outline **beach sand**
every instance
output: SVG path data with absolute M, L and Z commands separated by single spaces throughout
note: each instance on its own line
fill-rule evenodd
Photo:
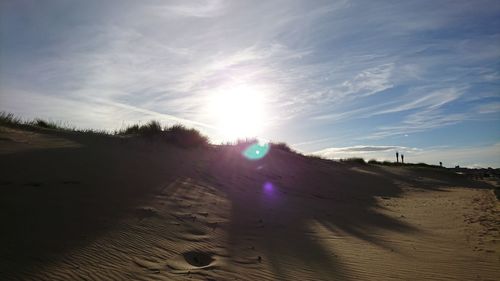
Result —
M 328 161 L 272 149 L 266 157 L 257 161 L 246 160 L 235 146 L 212 146 L 208 148 L 184 149 L 153 140 L 44 130 L 27 130 L 0 127 L 0 221 L 2 225 L 0 237 L 0 280 L 500 280 L 500 206 L 491 188 L 499 181 L 477 181 L 444 169 L 359 164 Z

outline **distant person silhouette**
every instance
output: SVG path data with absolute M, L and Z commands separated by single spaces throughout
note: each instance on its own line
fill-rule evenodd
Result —
M 404 156 L 405 155 L 401 154 L 401 160 L 404 165 Z
M 399 154 L 397 151 L 396 154 L 397 163 L 399 163 Z
M 441 168 L 442 166 L 442 162 L 439 162 L 440 166 Z

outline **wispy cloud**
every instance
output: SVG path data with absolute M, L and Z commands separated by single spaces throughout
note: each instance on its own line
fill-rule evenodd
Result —
M 487 114 L 494 113 L 499 114 L 500 112 L 500 102 L 491 102 L 493 103 L 483 104 L 476 107 L 477 112 L 481 113 L 482 114 Z
M 352 110 L 324 115 L 315 116 L 311 119 L 320 120 L 326 120 L 330 119 L 335 121 L 339 121 L 345 119 L 353 119 L 373 117 L 374 116 L 408 111 L 421 110 L 426 113 L 426 114 L 437 110 L 441 107 L 458 99 L 463 95 L 465 88 L 458 88 L 454 87 L 436 90 L 432 90 L 432 88 L 428 94 L 429 88 L 425 87 L 417 87 L 409 93 L 397 97 L 392 100 L 382 102 L 372 105 L 369 104 Z M 415 116 L 420 114 L 418 112 L 408 116 L 408 123 L 415 123 Z
M 372 113 L 372 115 L 376 115 L 406 111 L 423 108 L 428 111 L 440 108 L 444 105 L 454 101 L 461 97 L 465 90 L 464 88 L 460 89 L 454 88 L 447 88 L 445 89 L 435 90 L 429 93 L 430 94 L 418 95 L 419 97 L 411 99 L 414 93 L 411 93 L 402 99 L 402 103 L 399 104 L 390 108 Z
M 377 127 L 372 133 L 362 138 L 371 139 L 383 138 L 396 135 L 403 135 L 411 133 L 415 133 L 442 127 L 452 125 L 469 119 L 473 116 L 470 112 L 454 113 L 446 112 L 442 107 L 458 99 L 463 95 L 464 89 L 449 88 L 431 92 L 431 93 L 420 98 L 388 109 L 375 112 L 367 115 L 370 116 L 407 111 L 411 111 L 411 113 L 405 116 L 400 122 L 393 125 Z
M 359 138 L 360 139 L 381 139 L 393 136 L 410 134 L 422 132 L 455 124 L 470 119 L 470 115 L 465 113 L 445 114 L 438 110 L 432 110 L 427 110 L 421 111 L 407 116 L 400 124 L 389 126 L 382 126 L 375 129 L 373 133 L 367 135 Z
M 313 155 L 317 155 L 329 159 L 344 159 L 354 157 L 359 157 L 367 159 L 365 160 L 374 159 L 380 161 L 396 161 L 395 152 L 405 155 L 406 162 L 411 163 L 420 163 L 420 162 L 437 165 L 442 161 L 446 167 L 453 167 L 457 165 L 464 167 L 470 167 L 474 168 L 483 167 L 500 167 L 500 142 L 488 145 L 472 147 L 438 147 L 420 148 L 396 146 L 360 146 L 329 148 L 311 153 Z
M 166 125 L 183 124 L 195 127 L 205 132 L 209 133 L 216 129 L 213 125 L 204 123 L 154 111 L 118 102 L 97 98 L 88 98 L 76 100 L 54 96 L 42 96 L 38 93 L 25 91 L 14 90 L 3 101 L 11 107 L 11 112 L 25 118 L 44 118 L 73 125 L 76 124 L 83 128 L 110 129 L 117 129 L 117 123 L 121 127 L 125 125 L 137 123 L 143 123 L 152 119 L 158 120 Z M 87 120 L 89 115 L 101 118 L 100 124 L 95 124 L 93 120 L 83 122 L 80 120 Z M 26 105 L 34 109 L 28 113 L 24 112 Z M 60 108 L 59 112 L 52 111 L 54 107 Z M 108 118 L 111 114 L 114 118 Z
M 402 152 L 411 151 L 419 151 L 419 149 L 399 146 L 392 146 L 356 145 L 358 146 L 342 147 L 333 147 L 324 149 L 311 153 L 311 154 L 320 156 L 325 158 L 332 159 L 337 159 L 353 157 L 357 157 L 365 155 L 377 154 L 389 152 L 394 152 L 398 151 Z
M 363 71 L 357 75 L 351 80 L 346 81 L 342 84 L 342 88 L 341 92 L 346 95 L 358 94 L 362 96 L 366 96 L 374 94 L 385 90 L 394 87 L 390 80 L 391 74 L 394 68 L 394 64 L 384 64 L 377 67 L 367 69 Z
M 215 133 L 213 114 L 205 110 L 215 92 L 247 84 L 264 96 L 269 118 L 265 138 L 283 139 L 310 151 L 319 149 L 321 145 L 351 146 L 366 138 L 392 144 L 396 136 L 419 132 L 425 142 L 433 130 L 462 124 L 468 120 L 498 120 L 498 65 L 500 61 L 498 22 L 499 1 L 483 1 L 472 3 L 461 1 L 443 2 L 438 9 L 434 1 L 403 2 L 341 1 L 269 1 L 265 2 L 212 0 L 182 1 L 124 1 L 117 4 L 113 1 L 86 1 L 73 5 L 60 5 L 59 1 L 35 2 L 2 2 L 1 16 L 0 81 L 0 110 L 14 111 L 25 116 L 50 115 L 73 122 L 77 125 L 116 128 L 126 119 L 160 118 L 170 122 L 181 122 L 204 128 L 211 134 Z M 99 114 L 86 116 L 78 110 L 68 110 L 60 105 L 67 103 L 75 107 L 99 109 Z M 20 92 L 28 93 L 38 104 L 15 97 Z
M 188 1 L 190 2 L 182 1 L 173 1 L 178 3 L 176 3 L 165 6 L 160 10 L 173 13 L 177 15 L 191 17 L 198 17 L 202 18 L 209 17 L 213 17 L 221 15 L 223 12 L 225 5 L 224 1 L 220 0 L 198 0 L 196 1 Z

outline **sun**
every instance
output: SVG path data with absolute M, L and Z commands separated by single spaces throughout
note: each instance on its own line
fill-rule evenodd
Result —
M 211 99 L 209 107 L 210 114 L 215 118 L 215 126 L 221 135 L 225 140 L 232 141 L 241 138 L 258 137 L 265 127 L 266 121 L 265 99 L 264 92 L 255 87 L 244 85 L 236 85 L 238 86 L 225 87 L 216 91 Z

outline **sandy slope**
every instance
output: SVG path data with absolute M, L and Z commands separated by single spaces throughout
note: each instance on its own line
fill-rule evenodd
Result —
M 2 223 L 0 258 L 0 280 L 368 280 L 500 280 L 499 204 L 488 185 L 445 172 L 422 169 L 341 164 L 306 158 L 281 151 L 272 151 L 264 160 L 253 162 L 242 159 L 234 148 L 222 147 L 200 150 L 183 150 L 156 142 L 63 133 L 33 132 L 0 128 L 0 219 Z

